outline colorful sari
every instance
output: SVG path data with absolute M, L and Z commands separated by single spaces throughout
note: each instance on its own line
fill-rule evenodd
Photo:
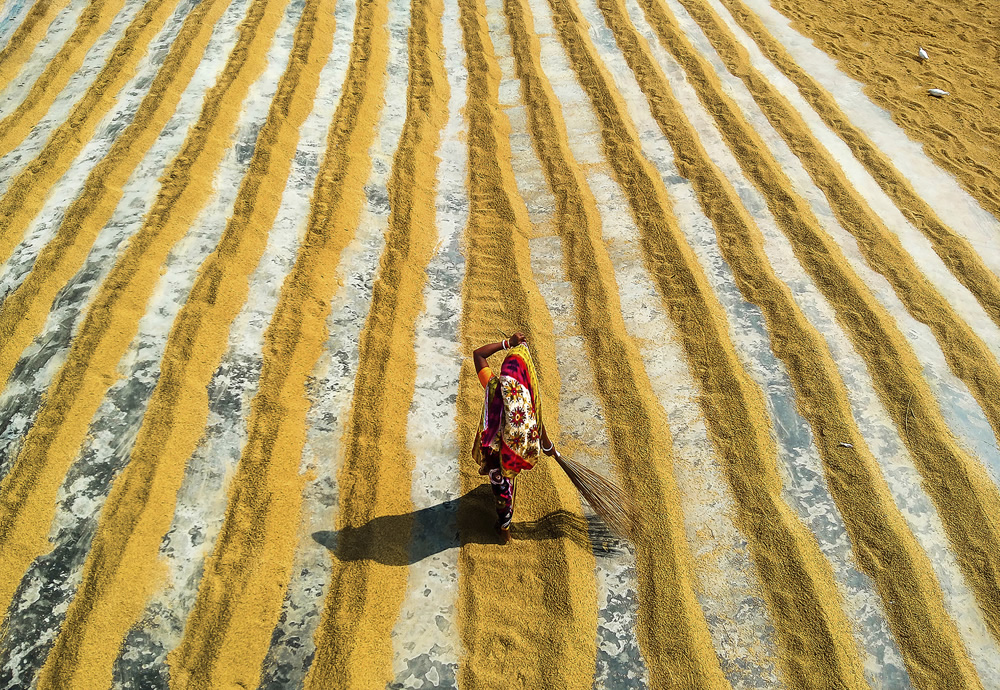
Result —
M 542 427 L 541 401 L 535 368 L 527 346 L 522 344 L 509 350 L 498 375 L 492 376 L 485 387 L 484 409 L 472 453 L 481 466 L 480 473 L 488 475 L 496 498 L 500 527 L 508 528 L 512 519 L 516 476 L 522 470 L 531 469 L 539 458 Z

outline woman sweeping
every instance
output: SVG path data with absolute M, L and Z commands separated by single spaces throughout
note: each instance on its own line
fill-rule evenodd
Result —
M 536 371 L 524 335 L 516 333 L 508 340 L 482 346 L 474 351 L 473 357 L 478 377 L 485 389 L 484 410 L 474 444 L 473 455 L 480 465 L 480 474 L 488 476 L 495 497 L 498 516 L 496 527 L 502 544 L 508 545 L 516 492 L 516 480 L 519 472 L 533 467 L 539 456 L 539 451 L 551 456 L 558 454 L 546 433 L 541 414 L 541 400 Z M 508 351 L 497 376 L 487 364 L 487 358 L 501 350 Z

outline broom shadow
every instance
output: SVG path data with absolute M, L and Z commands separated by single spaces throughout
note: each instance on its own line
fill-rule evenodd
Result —
M 497 536 L 493 528 L 496 517 L 492 492 L 488 484 L 484 484 L 462 496 L 427 508 L 400 515 L 378 517 L 358 527 L 347 527 L 338 531 L 318 531 L 311 534 L 315 541 L 336 554 L 340 561 L 369 560 L 392 566 L 408 566 L 447 550 L 470 544 L 497 544 Z M 591 548 L 595 556 L 602 557 L 623 553 L 626 546 L 595 516 L 582 517 L 567 510 L 557 510 L 533 521 L 513 522 L 512 532 L 513 540 L 548 540 L 567 538 L 583 548 Z M 463 517 L 467 523 L 460 529 L 458 523 L 459 505 L 463 503 Z

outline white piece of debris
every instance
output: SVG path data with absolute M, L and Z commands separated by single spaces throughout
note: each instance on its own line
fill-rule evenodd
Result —
M 925 61 L 929 60 L 929 56 L 927 52 L 923 47 L 919 47 L 918 50 L 918 56 L 919 56 L 921 60 Z
M 950 95 L 950 93 L 941 89 L 936 88 L 928 89 L 928 93 L 933 96 L 940 98 Z
M 848 448 L 853 448 L 853 444 L 848 443 L 844 442 L 842 442 L 838 444 L 840 445 L 838 446 Z

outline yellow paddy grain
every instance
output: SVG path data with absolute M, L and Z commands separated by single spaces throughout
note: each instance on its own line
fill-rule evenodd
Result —
M 161 189 L 140 231 L 130 241 L 106 279 L 78 331 L 65 362 L 45 396 L 33 427 L 25 438 L 11 470 L 0 486 L 0 606 L 6 610 L 18 582 L 32 560 L 49 549 L 47 534 L 55 506 L 56 493 L 87 432 L 90 420 L 117 374 L 117 365 L 135 334 L 170 248 L 183 236 L 212 191 L 211 176 L 227 148 L 246 92 L 266 65 L 267 48 L 281 18 L 283 4 L 274 0 L 256 0 L 241 27 L 241 36 L 215 86 L 206 97 L 200 118 L 192 127 L 183 148 L 165 172 Z
M 469 72 L 466 111 L 468 121 L 470 214 L 465 236 L 466 274 L 463 286 L 462 344 L 470 358 L 466 360 L 458 395 L 462 497 L 458 512 L 461 539 L 458 623 L 464 651 L 459 668 L 459 683 L 466 687 L 515 687 L 591 688 L 593 681 L 597 619 L 597 600 L 593 557 L 588 544 L 555 529 L 551 535 L 531 531 L 530 524 L 561 519 L 582 523 L 579 500 L 571 484 L 552 461 L 542 459 L 534 469 L 520 474 L 512 544 L 499 549 L 492 527 L 496 519 L 492 497 L 477 500 L 472 491 L 485 484 L 469 451 L 482 409 L 483 393 L 472 366 L 471 351 L 482 344 L 499 341 L 499 332 L 523 331 L 528 337 L 539 374 L 546 413 L 544 421 L 551 438 L 558 439 L 558 394 L 560 387 L 550 317 L 532 276 L 528 244 L 530 223 L 523 200 L 519 197 L 510 162 L 509 124 L 498 103 L 500 76 L 481 1 L 460 0 L 460 16 Z
M 543 71 L 529 6 L 521 0 L 506 0 L 505 5 L 517 69 L 527 107 L 531 134 L 550 188 L 556 197 L 557 228 L 565 251 L 564 267 L 574 291 L 577 316 L 587 348 L 623 488 L 636 500 L 639 513 L 633 538 L 637 550 L 640 627 L 638 637 L 655 687 L 665 687 L 686 681 L 702 688 L 726 686 L 703 614 L 694 593 L 693 575 L 670 453 L 672 442 L 664 413 L 650 385 L 638 353 L 626 331 L 613 270 L 602 239 L 600 214 L 586 179 L 570 151 L 561 108 Z M 658 623 L 664 619 L 674 622 L 669 630 Z
M 337 528 L 341 529 L 322 621 L 315 636 L 316 653 L 307 682 L 310 687 L 384 688 L 392 679 L 393 650 L 390 636 L 405 595 L 408 567 L 389 563 L 406 554 L 386 554 L 384 545 L 405 542 L 409 527 L 394 523 L 392 530 L 404 530 L 404 535 L 355 530 L 382 516 L 407 514 L 413 507 L 408 479 L 413 473 L 413 458 L 407 448 L 406 422 L 414 391 L 416 365 L 413 346 L 417 318 L 424 309 L 422 289 L 438 235 L 434 223 L 438 159 L 436 152 L 448 114 L 449 86 L 443 63 L 442 0 L 412 0 L 409 40 L 409 76 L 406 117 L 388 185 L 390 213 L 387 237 L 365 327 L 362 331 L 349 425 L 343 443 L 347 450 L 338 477 L 340 495 Z
M 31 8 L 0 53 L 0 89 L 4 89 L 23 67 L 34 48 L 42 38 L 51 23 L 59 13 L 69 4 L 69 0 L 37 0 Z
M 56 55 L 47 65 L 24 99 L 15 110 L 0 121 L 0 156 L 4 156 L 21 142 L 44 115 L 75 72 L 80 68 L 87 53 L 99 36 L 109 29 L 115 17 L 125 7 L 125 0 L 92 0 L 79 16 L 76 28 Z
M 66 171 L 72 162 L 92 136 L 98 123 L 115 103 L 119 92 L 133 75 L 151 40 L 177 6 L 178 0 L 150 0 L 142 8 L 117 44 L 93 82 L 65 120 L 52 134 L 42 150 L 28 166 L 12 180 L 0 203 L 0 216 L 6 220 L 0 235 L 0 261 L 5 260 L 22 237 L 29 224 L 41 209 L 52 186 Z
M 720 453 L 736 501 L 736 523 L 748 539 L 778 634 L 784 670 L 791 683 L 809 684 L 832 678 L 847 687 L 864 687 L 859 657 L 837 594 L 829 564 L 823 558 L 813 538 L 782 500 L 775 450 L 761 393 L 739 362 L 727 332 L 724 314 L 670 211 L 671 205 L 658 173 L 641 155 L 633 125 L 624 118 L 625 107 L 580 28 L 582 21 L 573 1 L 552 0 L 554 18 L 574 68 L 600 119 L 607 158 L 631 204 L 636 222 L 642 233 L 645 256 L 672 318 L 677 322 L 692 369 L 701 381 L 709 432 Z M 679 169 L 690 176 L 708 216 L 720 231 L 723 226 L 754 227 L 731 189 L 705 154 L 686 121 L 675 112 L 673 120 L 658 119 L 676 148 Z M 626 59 L 643 87 L 658 74 L 647 48 L 631 26 L 621 2 L 604 2 L 600 4 Z M 656 105 L 666 110 L 674 101 L 662 93 Z M 742 251 L 759 248 L 743 240 Z
M 247 279 L 258 263 L 267 241 L 267 231 L 274 221 L 298 140 L 298 129 L 311 110 L 321 70 L 332 46 L 334 0 L 309 0 L 303 9 L 291 54 L 234 205 L 234 211 L 216 251 L 202 264 L 199 276 L 170 333 L 161 366 L 161 372 L 131 454 L 130 462 L 114 485 L 104 509 L 77 596 L 72 603 L 40 681 L 58 685 L 89 684 L 95 678 L 111 679 L 111 667 L 128 630 L 139 618 L 159 581 L 158 555 L 161 540 L 169 528 L 187 460 L 200 439 L 208 414 L 207 386 L 227 346 L 230 325 L 247 297 Z
M 207 559 L 195 606 L 187 622 L 181 645 L 168 656 L 172 682 L 179 687 L 224 687 L 256 685 L 278 616 L 293 563 L 305 478 L 298 473 L 306 429 L 306 382 L 322 352 L 331 297 L 337 285 L 336 269 L 342 249 L 351 241 L 365 196 L 363 187 L 371 164 L 369 153 L 382 105 L 388 44 L 385 24 L 389 13 L 385 0 L 370 0 L 359 4 L 355 21 L 354 38 L 344 87 L 327 139 L 327 149 L 314 188 L 306 234 L 292 270 L 286 277 L 276 309 L 264 337 L 264 355 L 259 386 L 251 405 L 247 441 L 230 488 L 226 516 L 211 556 Z
M 793 20 L 792 26 L 837 60 L 842 70 L 865 85 L 866 95 L 892 115 L 895 122 L 912 138 L 920 143 L 937 164 L 954 174 L 970 194 L 992 214 L 1000 218 L 1000 172 L 996 163 L 1000 156 L 1000 84 L 995 77 L 1000 54 L 1000 6 L 992 0 L 925 0 L 915 3 L 904 0 L 834 0 L 820 4 L 805 0 L 774 0 L 773 6 Z M 941 100 L 927 96 L 929 87 L 943 88 L 953 95 Z M 925 63 L 917 59 L 916 50 L 923 45 L 933 57 Z

